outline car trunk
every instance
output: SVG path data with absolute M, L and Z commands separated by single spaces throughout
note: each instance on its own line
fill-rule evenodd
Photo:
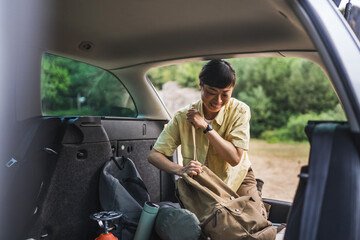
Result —
M 113 156 L 124 156 L 133 160 L 149 192 L 151 200 L 155 202 L 164 201 L 174 201 L 174 177 L 162 172 L 148 163 L 147 156 L 161 131 L 166 121 L 150 120 L 108 118 L 92 117 L 71 117 L 67 118 L 37 118 L 23 123 L 25 129 L 19 137 L 19 148 L 26 150 L 14 151 L 16 162 L 8 168 L 8 173 L 14 183 L 9 191 L 8 198 L 11 203 L 8 207 L 11 224 L 14 228 L 9 230 L 12 239 L 24 238 L 45 239 L 94 239 L 102 232 L 96 221 L 91 220 L 88 216 L 102 210 L 99 201 L 98 182 L 102 166 Z M 19 204 L 22 199 L 27 199 L 26 204 Z M 175 156 L 171 161 L 177 161 Z M 17 219 L 23 219 L 20 224 Z

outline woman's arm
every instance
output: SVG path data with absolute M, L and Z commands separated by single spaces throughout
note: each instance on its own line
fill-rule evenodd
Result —
M 222 138 L 216 131 L 212 130 L 213 131 L 209 131 L 205 134 L 209 140 L 210 143 L 214 148 L 221 158 L 228 162 L 231 166 L 235 166 L 239 164 L 242 157 L 242 155 L 244 151 L 244 149 L 235 147 L 232 143 Z M 206 128 L 202 129 L 205 130 Z
M 232 166 L 236 166 L 240 161 L 241 160 L 244 149 L 235 147 L 232 143 L 224 139 L 214 130 L 210 131 L 209 131 L 205 134 L 211 144 L 222 159 L 223 159 L 227 162 Z M 197 128 L 204 130 L 206 129 L 208 124 L 205 121 L 198 111 L 198 110 L 194 109 L 190 109 L 187 114 L 187 120 L 191 123 Z
M 201 166 L 200 162 L 195 161 L 191 161 L 184 167 L 180 165 L 173 162 L 166 158 L 166 156 L 159 152 L 154 149 L 152 149 L 149 154 L 148 156 L 148 160 L 151 164 L 160 169 L 168 173 L 177 175 L 181 176 L 186 173 L 191 176 L 199 174 L 201 171 Z

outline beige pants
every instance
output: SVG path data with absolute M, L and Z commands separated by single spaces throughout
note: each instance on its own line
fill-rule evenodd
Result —
M 253 170 L 250 168 L 243 182 L 237 191 L 238 196 L 251 196 L 256 203 L 256 207 L 261 214 L 267 219 L 268 218 L 268 214 L 269 206 L 265 207 L 264 203 L 263 203 L 261 194 L 258 190 L 257 188 L 257 184 Z

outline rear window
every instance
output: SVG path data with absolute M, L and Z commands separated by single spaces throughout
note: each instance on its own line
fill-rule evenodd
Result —
M 129 117 L 136 117 L 137 113 L 135 105 L 130 95 L 122 84 L 115 76 L 103 69 L 70 59 L 45 53 L 42 58 L 41 81 L 41 90 L 42 112 L 44 116 L 106 116 Z
M 248 58 L 228 59 L 236 73 L 236 83 L 232 93 L 232 97 L 244 102 L 250 107 L 251 114 L 250 127 L 251 140 L 248 154 L 256 177 L 265 181 L 262 197 L 292 202 L 298 185 L 298 174 L 302 166 L 308 164 L 310 145 L 304 130 L 309 120 L 334 121 L 346 121 L 346 117 L 341 105 L 327 77 L 319 66 L 307 60 L 295 58 L 277 57 L 265 58 Z M 149 78 L 158 90 L 160 96 L 171 114 L 175 114 L 178 110 L 201 98 L 201 92 L 199 86 L 199 73 L 206 62 L 191 62 L 182 64 L 166 66 L 152 69 L 147 73 Z M 179 149 L 178 162 L 182 164 L 182 155 Z

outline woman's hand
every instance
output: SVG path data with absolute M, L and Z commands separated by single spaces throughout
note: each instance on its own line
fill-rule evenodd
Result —
M 187 174 L 190 176 L 192 176 L 200 174 L 202 170 L 201 163 L 197 161 L 192 160 L 182 169 L 180 174 L 178 175 L 182 176 L 186 173 Z
M 207 124 L 204 119 L 200 114 L 198 110 L 194 108 L 190 108 L 192 109 L 189 109 L 186 115 L 188 121 L 193 124 L 196 128 L 201 128 L 199 129 L 205 130 L 207 128 Z
M 192 160 L 184 167 L 167 159 L 165 155 L 159 152 L 154 149 L 152 149 L 149 154 L 148 156 L 148 160 L 151 164 L 160 169 L 168 173 L 177 175 L 182 176 L 186 173 L 190 176 L 196 175 L 200 173 L 202 169 L 200 162 Z

